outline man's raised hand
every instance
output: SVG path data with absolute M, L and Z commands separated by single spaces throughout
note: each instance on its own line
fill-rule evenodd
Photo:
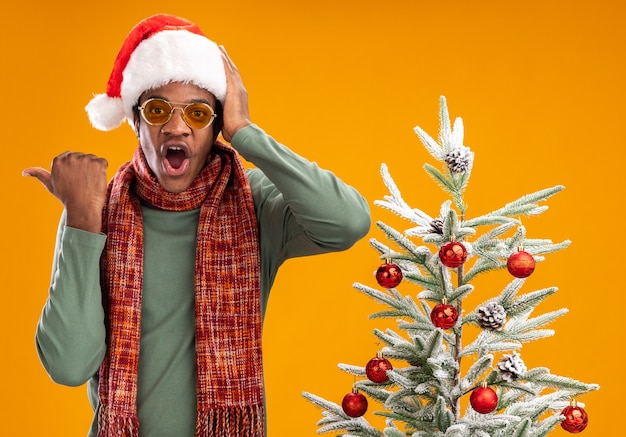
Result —
M 65 152 L 54 158 L 50 171 L 40 167 L 31 167 L 24 170 L 21 175 L 35 177 L 56 197 L 60 200 L 66 211 L 66 225 L 87 231 L 97 233 L 101 232 L 102 220 L 102 211 L 106 200 L 107 180 L 107 161 L 94 155 L 75 152 Z
M 220 50 L 222 54 L 222 59 L 226 76 L 227 89 L 223 111 L 223 118 L 222 135 L 226 141 L 230 142 L 235 133 L 242 128 L 251 124 L 249 113 L 247 92 L 244 86 L 238 70 L 236 66 L 228 55 L 224 47 L 220 45 Z

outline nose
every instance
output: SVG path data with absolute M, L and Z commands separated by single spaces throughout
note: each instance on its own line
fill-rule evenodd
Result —
M 163 133 L 173 135 L 181 135 L 189 133 L 191 128 L 187 125 L 183 118 L 183 109 L 175 107 L 172 111 L 172 115 L 170 119 L 163 125 L 162 130 Z M 180 110 L 180 114 L 176 114 L 176 110 Z

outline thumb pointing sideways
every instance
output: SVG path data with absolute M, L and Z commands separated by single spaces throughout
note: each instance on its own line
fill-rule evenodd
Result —
M 48 191 L 52 191 L 51 180 L 51 173 L 43 168 L 39 167 L 30 167 L 22 171 L 22 176 L 30 176 L 34 177 L 40 181 L 48 190 Z

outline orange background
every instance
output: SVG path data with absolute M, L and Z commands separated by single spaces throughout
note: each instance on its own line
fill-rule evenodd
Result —
M 562 183 L 567 189 L 548 201 L 551 210 L 538 217 L 524 220 L 529 238 L 572 239 L 572 246 L 541 263 L 522 291 L 558 286 L 561 291 L 539 306 L 539 313 L 567 306 L 571 313 L 552 324 L 556 336 L 526 345 L 521 353 L 528 367 L 547 366 L 554 373 L 601 384 L 601 390 L 581 397 L 591 418 L 586 436 L 616 435 L 623 396 L 623 324 L 622 243 L 625 157 L 623 126 L 626 12 L 622 1 L 369 1 L 321 0 L 310 2 L 238 0 L 205 2 L 133 1 L 84 2 L 67 9 L 43 0 L 4 5 L 2 61 L 4 159 L 2 167 L 2 304 L 0 311 L 2 396 L 0 402 L 0 435 L 80 436 L 86 433 L 91 415 L 85 388 L 67 388 L 51 383 L 37 359 L 33 337 L 40 310 L 46 298 L 56 225 L 62 207 L 34 180 L 21 178 L 21 169 L 33 165 L 47 166 L 56 154 L 69 149 L 94 153 L 108 158 L 111 172 L 130 156 L 137 142 L 127 126 L 106 134 L 92 129 L 82 109 L 94 92 L 103 92 L 114 58 L 127 31 L 141 19 L 159 11 L 192 18 L 217 42 L 225 45 L 241 71 L 249 93 L 252 118 L 272 136 L 356 186 L 371 203 L 387 194 L 378 173 L 381 162 L 386 163 L 408 202 L 435 216 L 445 197 L 420 167 L 429 157 L 411 130 L 416 124 L 437 136 L 439 95 L 446 95 L 452 117 L 463 117 L 467 143 L 477 155 L 468 193 L 469 217 L 489 212 L 524 194 Z M 320 412 L 299 395 L 304 389 L 338 402 L 351 387 L 352 377 L 337 370 L 337 362 L 364 365 L 376 352 L 373 327 L 395 327 L 395 321 L 370 321 L 366 316 L 380 308 L 351 287 L 355 280 L 373 285 L 372 273 L 380 262 L 365 239 L 348 252 L 287 262 L 272 292 L 264 333 L 270 436 L 314 436 Z M 503 271 L 479 283 L 467 307 L 495 296 L 510 279 Z M 408 227 L 374 206 L 373 219 Z M 404 283 L 398 289 L 413 296 L 419 290 Z M 374 226 L 368 237 L 382 237 Z M 558 428 L 553 435 L 568 435 Z

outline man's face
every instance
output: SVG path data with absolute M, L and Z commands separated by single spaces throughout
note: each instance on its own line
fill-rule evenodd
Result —
M 135 126 L 139 136 L 140 144 L 149 166 L 161 186 L 169 192 L 180 193 L 188 189 L 205 164 L 212 147 L 216 134 L 214 130 L 216 123 L 204 129 L 192 129 L 185 122 L 182 116 L 182 110 L 175 109 L 169 121 L 162 125 L 154 126 L 148 124 L 139 114 L 135 120 Z M 216 99 L 209 91 L 192 84 L 186 84 L 178 82 L 173 82 L 161 87 L 144 92 L 139 101 L 140 107 L 147 99 L 158 98 L 169 101 L 175 108 L 181 108 L 190 103 L 203 102 L 216 109 Z

